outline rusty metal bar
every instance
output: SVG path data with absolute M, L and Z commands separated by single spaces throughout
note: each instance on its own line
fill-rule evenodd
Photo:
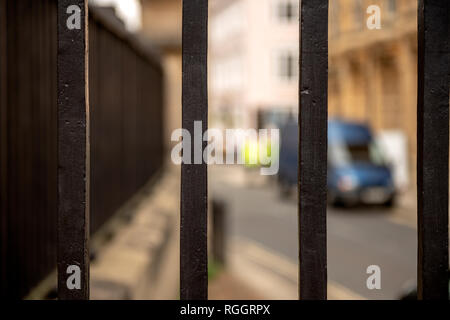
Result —
M 302 0 L 300 11 L 300 62 L 299 103 L 299 165 L 298 182 L 299 202 L 298 206 L 299 220 L 299 299 L 327 299 L 327 257 L 326 234 L 327 166 L 327 93 L 328 71 L 328 0 Z
M 449 265 L 448 248 L 448 209 L 449 113 L 449 75 L 450 71 L 449 62 L 449 18 L 450 2 L 446 0 L 419 0 L 418 15 L 418 74 L 417 141 L 418 145 L 417 160 L 418 216 L 418 299 L 448 299 L 448 269 Z
M 183 163 L 181 169 L 181 218 L 180 241 L 180 276 L 181 300 L 202 300 L 207 299 L 207 289 L 208 285 L 207 272 L 207 166 L 203 159 L 194 159 L 194 154 L 195 143 L 191 143 L 192 164 Z M 189 131 L 194 141 L 194 121 L 201 121 L 201 138 L 207 129 L 207 116 L 208 112 L 207 95 L 207 34 L 208 0 L 183 0 L 183 30 L 182 41 L 183 45 L 182 52 L 183 57 L 182 68 L 182 126 Z
M 58 299 L 89 299 L 89 252 L 88 247 L 89 225 L 89 124 L 88 89 L 88 63 L 87 0 L 58 0 L 58 44 L 57 67 L 58 114 L 58 241 L 57 258 L 58 280 Z

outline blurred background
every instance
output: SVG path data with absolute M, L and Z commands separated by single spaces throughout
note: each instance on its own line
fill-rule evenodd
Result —
M 416 285 L 416 200 L 415 177 L 416 142 L 417 2 L 405 0 L 330 0 L 329 21 L 329 77 L 328 88 L 329 134 L 328 187 L 328 267 L 330 299 L 398 299 Z M 277 179 L 260 177 L 257 172 L 241 167 L 212 167 L 210 177 L 212 196 L 225 203 L 227 218 L 228 269 L 233 275 L 254 288 L 255 296 L 296 299 L 297 264 L 298 260 L 296 182 L 297 174 L 298 60 L 299 22 L 299 0 L 235 0 L 237 1 L 210 1 L 210 119 L 212 127 L 281 128 L 280 170 Z M 366 270 L 372 264 L 381 268 L 381 290 L 369 290 L 366 285 Z M 366 11 L 371 4 L 380 7 L 381 29 L 370 30 L 366 23 L 371 14 Z
M 332 0 L 329 12 L 329 67 L 328 90 L 329 131 L 328 174 L 328 255 L 329 299 L 399 299 L 414 291 L 416 278 L 416 109 L 417 61 L 417 0 Z M 179 295 L 179 210 L 180 168 L 172 164 L 170 157 L 172 131 L 181 127 L 182 46 L 181 42 L 182 0 L 90 0 L 92 15 L 104 29 L 92 32 L 90 66 L 95 75 L 91 91 L 91 110 L 94 133 L 92 178 L 93 182 L 93 218 L 96 222 L 92 231 L 91 297 L 95 299 L 177 299 Z M 210 299 L 297 299 L 298 232 L 297 211 L 297 144 L 299 36 L 299 0 L 209 0 L 209 127 L 222 129 L 243 128 L 280 128 L 280 170 L 277 176 L 260 176 L 258 165 L 215 165 L 209 167 L 209 267 Z M 14 296 L 32 299 L 53 298 L 55 293 L 55 274 L 51 262 L 42 267 L 41 257 L 34 257 L 26 272 L 38 274 L 15 291 Z M 137 62 L 127 63 L 129 53 L 119 52 L 103 36 L 109 32 L 115 38 L 124 40 L 138 55 Z M 381 289 L 369 290 L 366 284 L 367 268 L 373 264 L 381 269 Z M 374 13 L 366 13 L 370 5 L 379 6 L 381 29 L 368 29 L 367 21 Z M 118 128 L 124 134 L 122 148 L 108 154 L 104 145 L 113 146 L 115 139 L 106 138 Z M 2 279 L 9 279 L 15 266 L 25 264 L 21 256 L 14 256 L 14 264 L 2 263 Z M 54 259 L 55 235 L 50 235 L 45 241 L 46 259 Z M 9 243 L 2 256 L 20 245 L 20 240 L 7 236 Z M 5 280 L 2 284 L 2 295 L 8 295 L 14 284 Z M 138 97 L 126 99 L 133 90 L 138 87 Z M 117 159 L 117 167 L 108 167 L 111 159 Z M 141 108 L 153 110 L 151 114 L 139 113 Z M 54 207 L 50 207 L 49 218 L 55 217 Z M 132 117 L 126 121 L 128 113 L 136 107 Z M 240 145 L 243 152 L 252 152 L 244 145 Z M 148 64 L 141 56 L 152 56 Z M 121 179 L 114 175 L 120 169 Z M 121 100 L 114 97 L 121 91 Z M 140 148 L 148 146 L 144 154 Z

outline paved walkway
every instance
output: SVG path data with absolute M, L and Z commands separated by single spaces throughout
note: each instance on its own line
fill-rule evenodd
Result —
M 122 210 L 121 214 L 132 219 L 115 228 L 116 232 L 112 239 L 99 250 L 98 257 L 91 263 L 91 299 L 176 299 L 179 294 L 178 276 L 179 272 L 179 228 L 178 223 L 179 201 L 179 184 L 176 172 L 166 170 L 158 179 L 147 186 L 126 206 Z
M 265 296 L 261 294 L 250 284 L 250 285 L 238 278 L 236 276 L 232 271 L 226 269 L 220 272 L 220 273 L 217 277 L 210 281 L 209 286 L 209 291 L 208 295 L 210 300 L 262 300 L 266 298 Z

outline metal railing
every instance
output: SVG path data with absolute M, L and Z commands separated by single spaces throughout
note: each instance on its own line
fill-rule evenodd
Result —
M 127 197 L 116 188 L 126 185 L 130 195 L 159 166 L 162 154 L 160 118 L 161 114 L 161 72 L 158 64 L 144 55 L 138 55 L 128 41 L 111 33 L 94 19 L 90 22 L 92 64 L 87 72 L 87 21 L 82 17 L 80 30 L 66 29 L 67 7 L 73 4 L 66 0 L 58 0 L 59 37 L 56 43 L 55 1 L 8 1 L 2 0 L 0 10 L 2 24 L 6 16 L 6 28 L 0 29 L 2 41 L 1 59 L 2 183 L 2 280 L 7 279 L 7 290 L 15 290 L 17 296 L 47 271 L 38 261 L 47 252 L 47 269 L 52 265 L 56 212 L 56 166 L 59 165 L 59 256 L 59 297 L 63 299 L 88 299 L 89 266 L 87 248 L 89 201 L 88 182 L 92 176 L 92 212 L 109 212 Z M 418 297 L 422 299 L 448 299 L 448 202 L 449 82 L 449 2 L 445 0 L 420 0 L 418 12 L 418 219 Z M 304 299 L 327 299 L 326 210 L 328 26 L 328 0 L 303 0 L 300 7 L 301 19 L 299 105 L 299 298 Z M 207 177 L 206 162 L 199 164 L 182 164 L 181 189 L 181 299 L 207 299 Z M 202 133 L 207 130 L 207 34 L 208 0 L 183 0 L 183 127 L 194 135 L 194 121 L 202 121 Z M 67 287 L 68 267 L 80 267 L 82 284 L 76 291 Z M 58 48 L 58 101 L 59 127 L 56 126 L 56 48 Z M 87 8 L 85 0 L 78 0 L 79 14 L 85 18 Z M 90 114 L 88 107 L 88 74 L 92 92 Z M 92 172 L 89 171 L 89 140 L 92 144 Z M 92 138 L 87 134 L 89 113 L 91 117 Z M 56 149 L 56 132 L 59 136 L 60 148 Z M 29 281 L 17 286 L 21 277 Z M 29 36 L 36 29 L 39 36 Z M 42 266 L 38 273 L 35 266 Z
M 419 53 L 418 68 L 418 227 L 418 297 L 422 299 L 448 299 L 448 158 L 449 136 L 449 2 L 445 0 L 420 0 L 418 12 Z M 299 134 L 298 218 L 299 224 L 299 298 L 304 299 L 327 299 L 326 205 L 327 157 L 327 90 L 328 56 L 328 0 L 302 0 L 300 10 L 300 33 Z M 181 299 L 207 299 L 206 215 L 206 165 L 182 164 L 181 229 Z M 207 111 L 207 101 L 203 94 L 206 90 L 207 16 L 208 0 L 183 0 L 183 126 L 193 134 L 193 121 L 203 121 Z

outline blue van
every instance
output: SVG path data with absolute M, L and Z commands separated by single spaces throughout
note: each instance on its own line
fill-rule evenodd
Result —
M 383 204 L 390 207 L 394 204 L 395 194 L 392 172 L 382 153 L 375 143 L 371 131 L 367 125 L 353 123 L 337 120 L 330 120 L 328 124 L 328 202 L 335 205 L 340 204 L 349 206 L 361 203 L 370 204 Z M 278 178 L 283 195 L 293 186 L 297 184 L 298 148 L 298 127 L 296 122 L 290 121 L 280 129 L 281 142 L 280 155 L 280 162 Z

